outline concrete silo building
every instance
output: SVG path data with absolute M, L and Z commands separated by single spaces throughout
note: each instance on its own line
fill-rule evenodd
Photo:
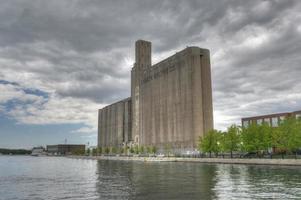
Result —
M 98 147 L 117 147 L 126 144 L 136 144 L 146 146 L 155 146 L 159 149 L 163 149 L 167 144 L 175 150 L 180 150 L 195 149 L 197 146 L 198 138 L 213 128 L 212 88 L 211 83 L 210 55 L 209 50 L 196 47 L 188 47 L 177 53 L 156 64 L 152 65 L 151 58 L 151 43 L 147 41 L 138 40 L 135 45 L 135 62 L 131 72 L 131 97 L 105 107 L 99 110 L 98 131 Z

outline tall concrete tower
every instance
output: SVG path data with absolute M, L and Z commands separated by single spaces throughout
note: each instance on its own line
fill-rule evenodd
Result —
M 210 54 L 209 50 L 197 47 L 188 47 L 165 59 L 153 65 L 151 61 L 151 42 L 139 40 L 135 44 L 135 61 L 131 73 L 131 97 L 117 102 L 99 110 L 98 145 L 102 147 L 120 147 L 132 143 L 145 146 L 155 146 L 160 151 L 167 147 L 171 147 L 175 153 L 185 152 L 196 149 L 199 137 L 204 136 L 209 130 L 213 129 L 213 118 L 212 95 L 211 77 Z
M 140 92 L 140 85 L 143 74 L 147 69 L 151 67 L 151 42 L 146 41 L 142 40 L 138 40 L 135 44 L 135 62 L 131 72 L 131 85 L 132 107 L 132 139 L 134 143 L 139 144 L 140 142 L 139 133 L 140 135 L 140 128 L 142 123 L 141 119 L 141 115 Z

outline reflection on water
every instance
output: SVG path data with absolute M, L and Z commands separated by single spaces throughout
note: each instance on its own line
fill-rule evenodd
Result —
M 214 193 L 212 189 L 215 184 L 216 165 L 203 165 L 200 167 L 199 165 L 184 163 L 153 163 L 104 161 L 100 161 L 98 164 L 98 168 L 99 176 L 97 185 L 99 196 L 105 199 L 175 199 L 192 199 L 196 198 L 198 199 L 202 198 L 207 199 L 210 197 L 214 197 Z
M 216 185 L 213 189 L 216 193 L 217 199 L 272 199 L 301 199 L 301 171 L 299 167 L 286 167 L 264 166 L 231 165 L 218 165 Z
M 41 199 L 95 199 L 96 191 L 95 185 L 96 179 L 96 162 L 89 160 L 78 160 L 63 158 L 40 157 L 22 156 L 0 156 L 0 199 L 8 199 L 15 200 L 20 199 L 24 200 Z
M 94 199 L 273 199 L 301 199 L 301 169 L 297 167 L 248 166 L 246 165 L 214 165 L 195 163 L 154 163 L 111 161 L 101 161 L 48 157 L 18 157 L 0 156 L 0 199 Z
M 254 166 L 244 165 L 216 165 L 193 163 L 147 163 L 108 161 L 98 161 L 99 181 L 97 185 L 99 196 L 105 199 L 265 199 L 301 199 L 301 170 L 297 167 Z

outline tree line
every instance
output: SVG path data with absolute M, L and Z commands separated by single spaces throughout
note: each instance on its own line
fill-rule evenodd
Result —
M 86 154 L 91 155 L 91 154 L 94 156 L 104 154 L 102 155 L 107 155 L 111 154 L 115 155 L 116 154 L 130 155 L 128 154 L 156 154 L 157 152 L 157 148 L 154 146 L 145 146 L 139 145 L 141 146 L 135 145 L 131 146 L 127 146 L 115 147 L 100 147 L 92 149 L 87 149 L 87 150 Z
M 10 149 L 0 148 L 0 154 L 9 155 L 7 154 L 18 155 L 22 155 L 31 154 L 31 151 L 30 150 L 22 149 Z
M 199 137 L 199 150 L 204 153 L 209 153 L 210 158 L 214 153 L 216 157 L 220 154 L 224 155 L 226 153 L 230 154 L 231 159 L 233 156 L 233 152 L 246 153 L 255 153 L 259 157 L 267 154 L 271 156 L 271 159 L 273 154 L 281 154 L 283 159 L 285 154 L 295 154 L 296 157 L 301 147 L 301 120 L 293 117 L 289 117 L 279 122 L 278 127 L 271 127 L 268 123 L 264 123 L 260 124 L 254 123 L 249 124 L 247 127 L 243 127 L 232 125 L 224 132 L 216 130 L 212 130 L 207 133 L 204 137 Z

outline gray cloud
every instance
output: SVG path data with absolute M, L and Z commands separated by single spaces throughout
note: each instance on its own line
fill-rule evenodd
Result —
M 211 53 L 214 95 L 215 121 L 217 128 L 222 128 L 234 122 L 238 122 L 241 117 L 251 115 L 282 111 L 289 111 L 301 108 L 301 84 L 299 80 L 301 75 L 301 35 L 301 3 L 296 0 L 263 0 L 251 1 L 233 0 L 173 1 L 169 0 L 161 1 L 102 1 L 90 0 L 84 1 L 76 0 L 66 1 L 62 0 L 46 1 L 33 0 L 29 1 L 14 0 L 10 1 L 1 1 L 0 14 L 0 78 L 11 82 L 15 82 L 27 88 L 34 88 L 51 93 L 51 101 L 66 99 L 72 99 L 73 104 L 77 105 L 81 102 L 91 102 L 95 107 L 113 102 L 130 95 L 130 71 L 134 58 L 134 41 L 140 38 L 153 41 L 153 53 L 155 62 L 190 45 L 194 45 L 210 49 Z

